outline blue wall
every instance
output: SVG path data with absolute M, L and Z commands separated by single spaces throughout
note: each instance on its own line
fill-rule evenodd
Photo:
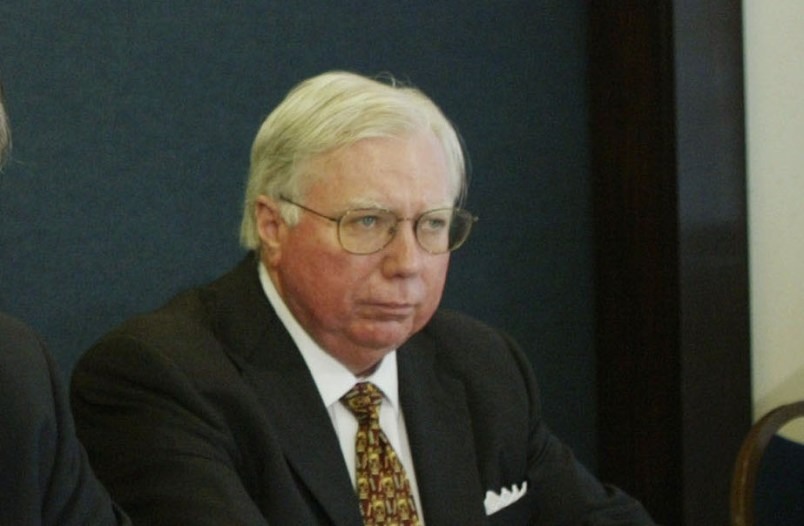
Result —
M 469 208 L 482 218 L 470 242 L 454 256 L 445 302 L 511 332 L 529 353 L 543 388 L 546 412 L 553 427 L 589 464 L 594 464 L 595 431 L 591 229 L 587 139 L 586 50 L 586 7 L 580 0 L 500 1 L 235 1 L 190 0 L 150 1 L 4 0 L 0 8 L 0 66 L 14 128 L 14 151 L 0 188 L 0 309 L 22 318 L 42 333 L 67 373 L 80 353 L 102 334 L 130 315 L 155 307 L 183 288 L 207 281 L 230 268 L 242 255 L 236 239 L 250 142 L 262 120 L 296 82 L 328 69 L 346 69 L 368 74 L 386 71 L 410 80 L 437 101 L 463 133 L 473 163 Z

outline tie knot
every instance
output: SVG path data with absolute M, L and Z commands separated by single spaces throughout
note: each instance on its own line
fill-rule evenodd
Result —
M 360 420 L 368 418 L 378 418 L 379 408 L 382 402 L 382 392 L 373 383 L 367 382 L 361 382 L 353 386 L 351 390 L 344 395 L 341 400 L 352 413 Z

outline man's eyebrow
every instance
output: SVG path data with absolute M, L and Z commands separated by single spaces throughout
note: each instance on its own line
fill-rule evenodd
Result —
M 353 198 L 347 201 L 347 209 L 353 209 L 376 208 L 386 210 L 390 210 L 387 206 L 374 199 L 361 197 Z
M 357 197 L 348 200 L 344 210 L 367 209 L 378 209 L 397 213 L 394 209 L 372 198 Z M 447 200 L 443 203 L 433 204 L 422 212 L 445 208 L 451 208 L 456 205 L 451 201 Z

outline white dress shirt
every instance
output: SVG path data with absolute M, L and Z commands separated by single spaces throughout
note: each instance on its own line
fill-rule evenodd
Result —
M 407 474 L 416 503 L 420 521 L 424 522 L 414 468 L 402 410 L 399 402 L 396 351 L 388 353 L 370 376 L 357 377 L 342 364 L 321 348 L 301 326 L 287 307 L 270 278 L 264 265 L 260 262 L 259 271 L 260 280 L 267 298 L 298 348 L 312 375 L 322 400 L 327 409 L 335 431 L 338 437 L 343 455 L 352 483 L 356 488 L 356 465 L 355 440 L 358 427 L 357 418 L 339 401 L 357 382 L 368 381 L 374 383 L 384 394 L 380 412 L 380 426 L 397 454 Z

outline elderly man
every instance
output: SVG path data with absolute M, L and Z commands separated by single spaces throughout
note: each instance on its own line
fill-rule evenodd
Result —
M 42 525 L 63 526 L 129 524 L 125 516 L 114 506 L 105 490 L 94 476 L 83 448 L 77 439 L 64 385 L 55 362 L 35 333 L 21 322 L 0 313 L 0 525 Z M 3 87 L 0 83 L 0 170 L 10 148 L 11 134 L 3 99 Z
M 451 253 L 466 240 L 476 218 L 460 207 L 466 187 L 461 144 L 453 128 L 432 101 L 415 89 L 382 83 L 349 73 L 331 72 L 298 85 L 265 121 L 254 141 L 241 238 L 252 252 L 232 271 L 208 286 L 184 293 L 159 310 L 130 321 L 101 340 L 80 361 L 73 380 L 74 410 L 97 471 L 137 524 L 407 525 L 653 524 L 639 504 L 621 492 L 598 483 L 549 431 L 542 419 L 532 367 L 515 344 L 499 332 L 465 316 L 438 310 Z

